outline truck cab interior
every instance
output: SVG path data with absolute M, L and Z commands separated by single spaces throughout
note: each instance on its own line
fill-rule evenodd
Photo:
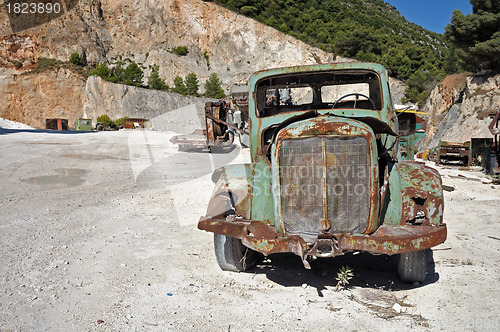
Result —
M 307 74 L 301 73 L 271 77 L 262 80 L 258 83 L 256 92 L 258 117 L 267 117 L 282 113 L 313 110 L 340 109 L 358 109 L 381 110 L 383 102 L 380 79 L 376 72 L 365 70 L 357 70 L 347 71 L 343 70 L 342 72 L 336 71 L 317 72 Z

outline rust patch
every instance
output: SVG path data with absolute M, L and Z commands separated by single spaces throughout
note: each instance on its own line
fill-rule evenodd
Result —
M 245 235 L 247 231 L 247 227 L 250 221 L 237 221 L 229 222 L 203 217 L 201 217 L 198 224 L 198 229 L 207 231 L 222 235 L 224 235 L 235 238 L 240 239 Z
M 447 228 L 445 224 L 437 226 L 396 226 L 382 225 L 375 233 L 368 235 L 344 233 L 336 234 L 322 234 L 310 245 L 301 237 L 297 235 L 287 236 L 278 233 L 270 226 L 259 221 L 241 220 L 230 221 L 213 219 L 202 217 L 197 225 L 199 229 L 240 239 L 244 245 L 267 256 L 271 254 L 289 252 L 298 255 L 302 260 L 306 268 L 310 268 L 309 264 L 306 259 L 308 255 L 324 257 L 341 255 L 345 250 L 358 250 L 382 254 L 395 254 L 427 249 L 444 242 L 447 235 Z
M 276 238 L 278 237 L 278 233 L 276 232 L 275 228 L 267 224 L 265 224 L 261 222 L 256 221 L 252 221 L 248 226 L 247 229 L 249 233 L 249 235 L 253 236 L 255 238 L 264 238 L 271 239 Z
M 368 236 L 364 235 L 356 235 L 344 234 L 339 239 L 339 246 L 344 250 L 361 250 L 374 253 L 389 254 L 395 254 L 427 249 L 442 243 L 446 240 L 447 232 L 446 224 L 438 226 L 395 226 L 383 225 L 373 234 Z
M 414 222 L 419 211 L 423 212 L 425 216 L 424 225 L 439 224 L 443 223 L 443 211 L 444 203 L 442 193 L 441 177 L 437 171 L 417 162 L 405 162 L 400 164 L 402 180 L 408 184 L 404 189 L 402 193 L 402 211 L 400 225 L 404 225 L 408 222 Z

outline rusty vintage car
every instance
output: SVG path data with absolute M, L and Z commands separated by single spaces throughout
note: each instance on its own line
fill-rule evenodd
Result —
M 399 150 L 399 137 L 412 134 L 415 129 L 415 115 L 395 112 L 390 90 L 388 74 L 382 65 L 370 63 L 336 63 L 331 64 L 300 66 L 266 70 L 255 73 L 249 78 L 250 164 L 229 165 L 216 170 L 211 177 L 216 185 L 205 216 L 201 217 L 197 228 L 214 233 L 215 254 L 219 265 L 223 270 L 242 271 L 253 265 L 263 255 L 290 252 L 299 256 L 306 268 L 310 268 L 308 257 L 333 257 L 349 251 L 364 251 L 376 254 L 399 254 L 398 272 L 402 280 L 408 282 L 421 282 L 426 278 L 428 249 L 444 242 L 448 231 L 443 221 L 443 197 L 441 177 L 437 171 L 415 161 L 402 161 Z

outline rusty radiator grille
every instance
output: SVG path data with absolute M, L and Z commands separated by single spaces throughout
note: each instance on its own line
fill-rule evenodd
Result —
M 324 136 L 318 137 L 291 139 L 284 140 L 281 145 L 279 159 L 281 206 L 282 217 L 287 232 L 292 233 L 318 234 L 321 230 L 320 222 L 325 218 L 329 220 L 332 226 L 329 232 L 334 233 L 339 232 L 360 233 L 364 231 L 368 221 L 370 205 L 370 158 L 368 142 L 364 137 L 347 137 Z

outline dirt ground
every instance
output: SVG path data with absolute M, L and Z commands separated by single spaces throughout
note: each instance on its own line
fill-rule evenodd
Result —
M 311 270 L 305 270 L 299 258 L 293 255 L 274 255 L 246 273 L 222 272 L 217 265 L 213 250 L 212 234 L 197 230 L 197 220 L 204 214 L 213 186 L 209 176 L 216 166 L 248 160 L 248 150 L 235 149 L 229 153 L 220 155 L 179 152 L 169 141 L 173 133 L 149 131 L 131 131 L 84 133 L 62 133 L 42 131 L 0 129 L 0 331 L 368 331 L 398 331 L 412 329 L 416 331 L 498 331 L 500 327 L 500 263 L 500 186 L 484 183 L 482 173 L 439 168 L 445 184 L 455 189 L 445 192 L 445 221 L 448 226 L 448 240 L 433 250 L 427 280 L 421 285 L 406 285 L 397 280 L 394 258 L 361 253 L 314 261 Z M 349 265 L 355 273 L 349 288 L 335 292 L 337 270 L 343 265 Z

